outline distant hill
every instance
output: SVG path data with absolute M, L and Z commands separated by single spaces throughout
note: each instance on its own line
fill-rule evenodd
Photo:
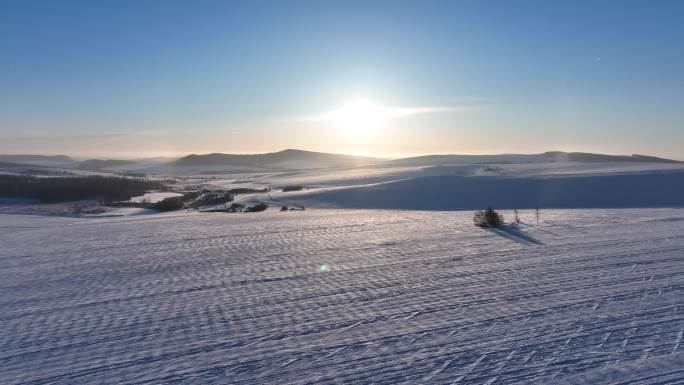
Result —
M 0 155 L 0 162 L 5 168 L 21 166 L 26 167 L 51 167 L 94 171 L 137 170 L 158 172 L 159 170 L 171 172 L 179 166 L 204 171 L 273 171 L 372 166 L 393 167 L 418 167 L 448 165 L 546 163 L 563 162 L 628 162 L 651 163 L 684 163 L 679 161 L 644 155 L 611 155 L 575 152 L 551 151 L 539 154 L 458 155 L 428 155 L 391 160 L 369 157 L 308 151 L 292 149 L 277 152 L 260 154 L 233 154 L 215 153 L 200 155 L 192 154 L 178 159 L 162 158 L 150 158 L 123 160 L 119 159 L 90 159 L 79 162 L 65 155 L 33 155 L 29 154 L 9 155 Z
M 135 161 L 127 160 L 119 160 L 111 159 L 107 160 L 95 159 L 91 159 L 80 162 L 77 166 L 77 169 L 92 171 L 100 171 L 115 167 L 130 165 L 135 163 Z
M 534 155 L 516 154 L 502 154 L 500 155 L 429 155 L 405 158 L 389 161 L 385 164 L 392 166 L 402 166 L 406 167 L 415 166 L 428 166 L 437 165 L 460 164 L 475 164 L 486 163 L 495 164 L 528 163 L 545 162 L 545 157 L 541 154 Z
M 561 161 L 595 162 L 642 162 L 665 163 L 683 163 L 679 161 L 643 155 L 633 154 L 635 155 L 611 155 L 575 152 L 569 152 L 554 151 L 552 152 L 546 152 L 544 155 L 548 161 L 556 162 Z
M 0 160 L 0 168 L 12 168 L 25 169 L 31 167 L 42 167 L 40 166 L 30 164 L 22 163 L 2 162 Z
M 229 154 L 215 153 L 203 155 L 189 155 L 170 163 L 170 165 L 182 167 L 213 166 L 220 166 L 246 168 L 282 170 L 291 169 L 305 169 L 339 167 L 354 167 L 377 163 L 382 161 L 381 159 L 368 157 L 325 153 L 291 149 L 273 153 L 243 155 L 239 154 Z
M 32 155 L 28 154 L 6 155 L 0 154 L 0 162 L 20 164 L 24 164 L 48 166 L 63 166 L 72 165 L 76 162 L 72 158 L 62 155 Z
M 643 155 L 610 155 L 574 152 L 551 151 L 541 154 L 511 154 L 489 155 L 430 155 L 398 159 L 386 162 L 390 166 L 423 166 L 457 164 L 509 164 L 532 163 L 557 162 L 639 162 L 666 163 L 683 163 L 679 161 Z

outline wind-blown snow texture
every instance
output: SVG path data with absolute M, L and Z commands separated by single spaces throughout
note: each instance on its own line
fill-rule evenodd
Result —
M 541 224 L 536 224 L 533 212 L 523 212 L 521 227 L 492 231 L 472 227 L 470 213 L 451 212 L 314 210 L 302 212 L 246 214 L 188 214 L 122 218 L 88 219 L 2 215 L 0 219 L 0 347 L 0 384 L 239 383 L 413 383 L 504 384 L 515 383 L 658 384 L 684 383 L 684 209 L 543 211 Z

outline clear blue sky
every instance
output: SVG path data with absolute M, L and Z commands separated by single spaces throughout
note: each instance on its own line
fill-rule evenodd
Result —
M 646 153 L 684 159 L 684 1 L 359 1 L 270 1 L 4 1 L 0 3 L 0 152 L 58 153 L 119 156 L 177 154 L 192 152 L 253 152 L 293 148 L 354 153 L 386 154 L 537 152 L 556 149 L 616 153 Z M 362 97 L 375 105 L 436 110 L 387 120 L 375 137 L 361 139 L 343 135 L 329 122 L 313 122 L 301 118 L 334 110 Z

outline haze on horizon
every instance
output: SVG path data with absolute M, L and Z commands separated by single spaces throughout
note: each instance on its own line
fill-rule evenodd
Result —
M 684 33 L 684 3 L 666 0 L 657 2 L 613 1 L 592 2 L 500 1 L 314 2 L 129 1 L 111 2 L 57 1 L 7 1 L 0 3 L 0 153 L 34 153 L 117 157 L 179 155 L 214 152 L 239 153 L 270 152 L 290 148 L 340 153 L 388 156 L 458 153 L 537 153 L 558 150 L 622 154 L 639 153 L 684 160 L 684 129 L 683 125 L 684 55 L 680 41 Z

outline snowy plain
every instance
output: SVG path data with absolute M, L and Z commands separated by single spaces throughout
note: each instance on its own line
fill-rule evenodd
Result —
M 211 179 L 208 183 L 217 186 L 238 186 L 242 183 L 253 183 L 274 188 L 269 194 L 261 196 L 262 200 L 314 208 L 421 210 L 475 210 L 490 206 L 503 209 L 544 208 L 631 208 L 684 207 L 684 164 L 617 162 L 567 162 L 489 165 L 439 165 L 415 167 L 374 167 L 328 170 L 304 170 L 279 173 L 244 175 Z M 279 186 L 300 185 L 306 188 L 301 192 L 279 192 Z
M 604 384 L 684 384 L 684 209 L 544 210 L 538 225 L 533 210 L 521 212 L 521 226 L 489 231 L 472 226 L 472 212 L 321 209 L 287 213 L 227 214 L 182 213 L 120 218 L 73 218 L 1 214 L 0 382 L 4 384 L 108 384 L 309 383 Z
M 269 202 L 271 209 L 261 213 L 207 213 L 185 210 L 166 214 L 139 208 L 103 209 L 94 202 L 46 204 L 11 199 L 0 202 L 0 384 L 234 384 L 393 383 L 418 384 L 684 384 L 684 167 L 680 164 L 567 162 L 493 165 L 378 166 L 350 168 L 206 174 L 176 170 L 178 188 L 270 188 L 269 192 L 235 196 L 242 203 Z M 472 210 L 490 204 L 502 210 L 508 224 L 514 219 L 513 208 L 520 209 L 521 224 L 492 231 L 472 225 Z M 304 192 L 281 192 L 282 186 L 303 185 Z M 304 211 L 278 212 L 281 205 L 308 208 Z M 543 207 L 537 223 L 535 206 Z

